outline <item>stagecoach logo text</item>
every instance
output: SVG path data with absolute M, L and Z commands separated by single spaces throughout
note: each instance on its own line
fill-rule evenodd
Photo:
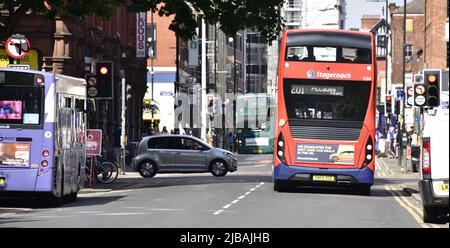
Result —
M 307 77 L 310 79 L 315 79 L 313 78 L 320 79 L 351 79 L 352 77 L 351 73 L 332 73 L 316 72 L 313 70 L 309 70 L 307 73 Z

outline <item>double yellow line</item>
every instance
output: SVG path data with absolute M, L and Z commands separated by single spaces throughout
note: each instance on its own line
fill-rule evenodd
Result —
M 406 210 L 415 220 L 422 228 L 440 228 L 440 226 L 433 224 L 428 224 L 423 222 L 423 210 L 415 206 L 408 198 L 404 196 L 398 192 L 403 192 L 404 186 L 402 185 L 399 186 L 395 185 L 387 185 L 383 187 L 391 193 L 394 198 L 398 204 Z M 390 171 L 386 171 L 388 168 L 377 160 L 376 163 L 376 167 L 381 170 L 377 175 L 388 175 L 392 176 L 392 173 Z

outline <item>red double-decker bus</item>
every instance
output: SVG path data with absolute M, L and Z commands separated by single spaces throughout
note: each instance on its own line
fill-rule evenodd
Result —
M 289 30 L 284 33 L 281 45 L 278 79 L 277 127 L 275 136 L 274 157 L 274 191 L 284 191 L 296 185 L 354 188 L 361 194 L 369 194 L 374 178 L 374 156 L 376 92 L 376 68 L 374 38 L 371 33 L 339 30 Z

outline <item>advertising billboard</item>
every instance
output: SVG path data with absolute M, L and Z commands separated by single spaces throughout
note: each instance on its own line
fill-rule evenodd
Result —
M 28 143 L 0 143 L 0 167 L 3 166 L 16 166 L 27 167 L 29 166 L 30 152 L 30 144 Z

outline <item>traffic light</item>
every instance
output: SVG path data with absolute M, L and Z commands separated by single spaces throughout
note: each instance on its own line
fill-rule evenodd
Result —
M 397 115 L 400 115 L 401 111 L 400 113 L 401 101 L 398 99 L 396 99 L 394 105 L 395 112 L 393 112 Z
M 126 87 L 126 101 L 128 101 L 132 99 L 132 94 L 131 90 L 132 86 L 127 84 Z
M 113 98 L 113 65 L 111 61 L 104 61 L 102 62 L 96 62 L 96 73 L 95 75 L 97 80 L 96 85 L 97 93 L 96 98 Z
M 386 103 L 385 101 L 386 107 L 386 113 L 388 114 L 392 114 L 392 96 L 388 95 L 387 97 L 386 95 Z
M 429 70 L 424 70 L 424 85 L 426 89 L 426 93 L 425 97 L 426 99 L 426 103 L 425 105 L 429 107 L 436 107 L 440 106 L 440 93 L 441 73 L 442 75 L 441 70 L 438 70 L 433 69 Z

